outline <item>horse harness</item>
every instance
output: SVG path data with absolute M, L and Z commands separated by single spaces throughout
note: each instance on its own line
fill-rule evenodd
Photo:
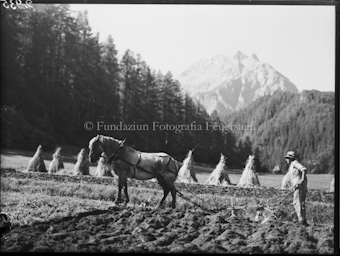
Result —
M 116 151 L 110 158 L 107 162 L 107 164 L 109 164 L 117 157 L 120 150 L 121 148 L 122 150 L 125 146 L 124 144 L 126 140 L 125 138 L 121 143 Z
M 123 161 L 125 163 L 130 165 L 134 167 L 134 171 L 133 178 L 135 178 L 136 173 L 136 169 L 138 168 L 150 174 L 154 175 L 155 174 L 151 172 L 138 165 L 140 163 L 141 159 L 141 152 L 138 152 L 138 156 L 139 154 L 138 160 L 136 164 L 133 164 L 126 160 L 118 156 L 119 152 L 119 151 L 125 147 L 124 142 L 125 144 L 125 139 L 119 146 L 115 153 L 111 156 L 107 163 L 108 164 L 109 164 L 114 161 L 119 160 Z M 162 176 L 166 169 L 167 170 L 174 173 L 173 171 L 167 169 L 172 157 L 169 156 L 169 159 L 164 169 L 163 169 L 156 173 L 156 176 Z M 163 156 L 159 156 L 157 157 L 161 157 Z

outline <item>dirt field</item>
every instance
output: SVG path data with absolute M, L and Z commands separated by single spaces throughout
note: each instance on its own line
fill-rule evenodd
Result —
M 276 220 L 272 219 L 263 224 L 254 221 L 255 209 L 240 209 L 235 211 L 237 217 L 231 216 L 231 210 L 223 210 L 216 212 L 209 212 L 193 206 L 185 207 L 158 209 L 128 205 L 127 207 L 119 206 L 111 206 L 103 210 L 93 210 L 62 218 L 50 220 L 46 222 L 36 222 L 31 225 L 21 226 L 16 226 L 2 238 L 1 252 L 16 251 L 91 252 L 119 252 L 212 253 L 287 253 L 310 254 L 334 254 L 334 227 L 333 223 L 334 209 L 334 194 L 318 190 L 310 190 L 307 197 L 307 214 L 309 223 L 308 227 L 299 225 L 296 221 L 296 216 L 291 205 L 292 197 L 288 197 L 276 211 Z M 176 184 L 177 190 L 182 191 L 188 189 L 197 195 L 232 195 L 236 199 L 251 198 L 266 199 L 283 196 L 287 191 L 270 188 L 261 188 L 257 189 L 245 188 Z M 1 170 L 1 178 L 21 178 L 47 180 L 53 180 L 57 182 L 79 182 L 79 177 L 57 176 L 33 173 L 23 173 L 12 170 Z M 156 182 L 131 180 L 127 183 L 129 187 L 147 187 L 153 190 L 159 190 L 160 186 Z M 108 178 L 82 177 L 83 182 L 97 184 L 116 185 L 114 179 Z M 6 209 L 7 205 L 2 203 L 2 209 Z

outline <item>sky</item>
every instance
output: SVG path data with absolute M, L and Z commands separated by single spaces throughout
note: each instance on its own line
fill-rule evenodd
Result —
M 160 71 L 165 75 L 169 70 L 175 78 L 193 63 L 203 58 L 210 58 L 219 54 L 231 57 L 240 51 L 247 55 L 256 54 L 260 60 L 269 64 L 295 84 L 299 91 L 315 89 L 321 91 L 335 91 L 335 6 L 253 5 L 204 5 L 120 4 L 70 4 L 71 10 L 87 10 L 89 22 L 93 33 L 99 32 L 101 42 L 105 41 L 110 34 L 113 38 L 119 57 L 128 49 L 137 54 L 147 63 L 152 70 Z

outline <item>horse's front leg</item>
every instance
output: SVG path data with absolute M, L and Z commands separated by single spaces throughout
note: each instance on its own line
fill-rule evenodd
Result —
M 120 175 L 118 183 L 118 194 L 116 200 L 113 202 L 117 205 L 120 204 L 122 200 L 121 195 L 121 191 L 124 185 L 124 180 Z
M 125 179 L 124 186 L 125 201 L 124 205 L 126 206 L 129 201 L 128 191 L 127 186 L 127 179 Z
M 176 189 L 173 182 L 169 182 L 168 186 L 169 186 L 171 192 L 172 198 L 172 207 L 173 209 L 176 208 Z

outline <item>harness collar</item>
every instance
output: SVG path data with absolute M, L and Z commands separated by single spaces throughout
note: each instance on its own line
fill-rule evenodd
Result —
M 121 149 L 125 147 L 125 144 L 124 144 L 126 140 L 125 138 L 121 143 L 116 151 L 110 158 L 107 163 L 109 164 L 117 157 L 120 150 Z

